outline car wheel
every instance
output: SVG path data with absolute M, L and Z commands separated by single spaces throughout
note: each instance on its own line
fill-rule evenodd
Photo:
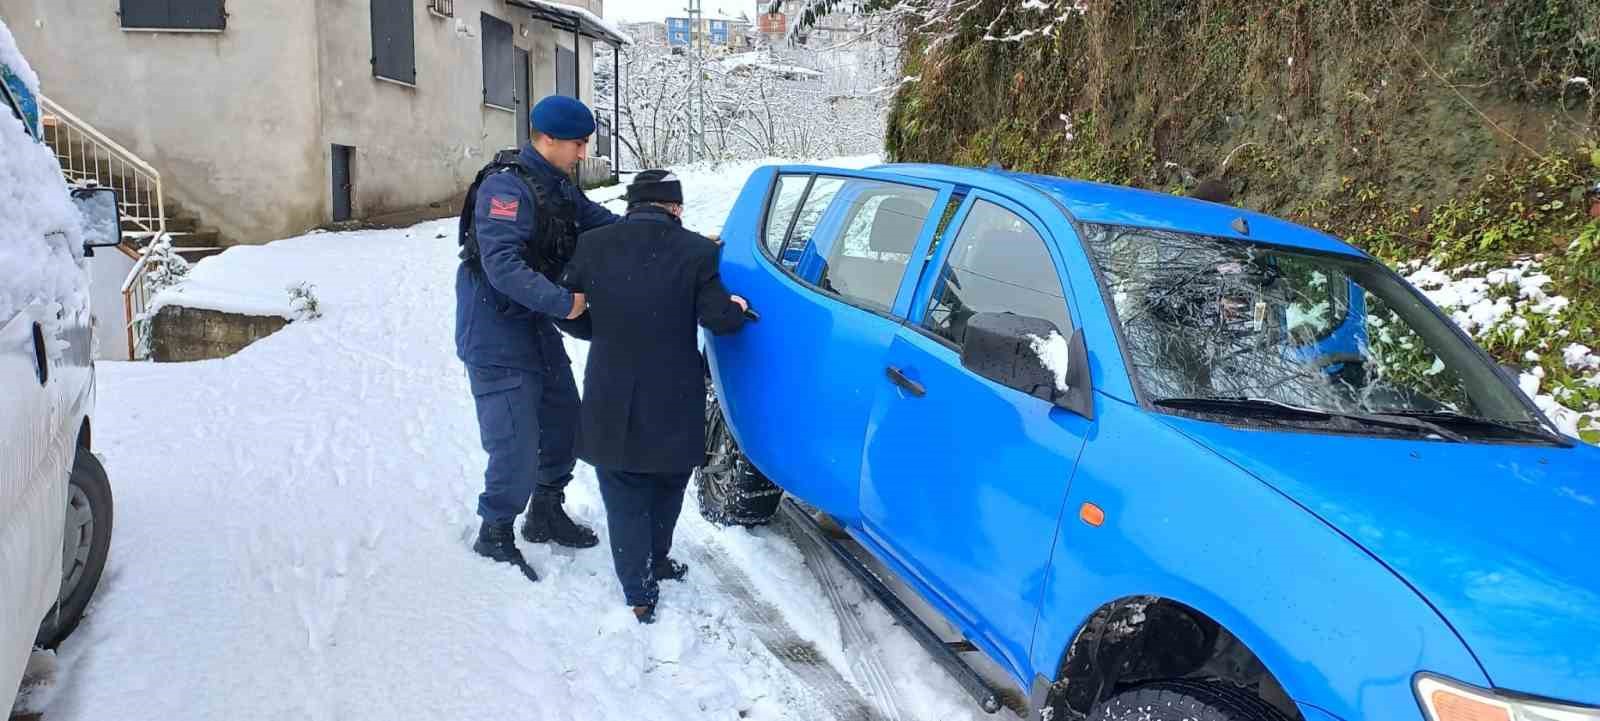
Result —
M 1250 690 L 1226 683 L 1178 680 L 1148 683 L 1122 692 L 1096 706 L 1089 715 L 1089 721 L 1287 721 L 1286 716 Z
M 775 515 L 784 492 L 752 467 L 738 447 L 729 430 L 718 401 L 708 384 L 705 464 L 696 472 L 700 513 L 706 520 L 719 525 L 742 525 L 748 527 L 767 524 Z
M 80 449 L 75 459 L 69 483 L 69 497 L 63 544 L 63 576 L 57 604 L 46 616 L 36 638 L 36 644 L 45 648 L 55 648 L 76 628 L 99 583 L 108 556 L 113 520 L 113 501 L 107 474 L 97 458 L 90 452 Z

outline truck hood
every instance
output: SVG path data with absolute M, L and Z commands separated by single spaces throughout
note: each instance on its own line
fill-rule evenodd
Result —
M 1169 417 L 1175 428 L 1272 486 L 1354 540 L 1413 587 L 1458 632 L 1497 688 L 1600 707 L 1600 449 L 1580 443 L 1573 447 L 1439 442 L 1241 429 L 1192 419 Z

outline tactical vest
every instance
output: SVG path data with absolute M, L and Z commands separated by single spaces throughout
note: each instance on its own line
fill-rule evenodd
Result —
M 476 195 L 483 181 L 490 176 L 508 172 L 516 175 L 534 200 L 535 225 L 531 238 L 525 239 L 519 254 L 529 266 L 552 281 L 559 281 L 565 266 L 575 251 L 577 239 L 576 206 L 569 198 L 536 179 L 518 161 L 516 148 L 499 151 L 493 161 L 480 170 L 468 189 L 459 220 L 458 241 L 461 247 L 460 258 L 481 270 L 481 258 L 475 230 Z

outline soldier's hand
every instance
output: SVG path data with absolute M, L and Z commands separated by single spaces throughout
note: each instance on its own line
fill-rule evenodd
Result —
M 721 245 L 722 241 L 720 237 L 720 233 L 714 233 L 707 236 L 712 242 Z
M 741 311 L 749 311 L 749 303 L 742 297 L 736 294 L 730 294 L 730 300 L 741 307 Z
M 573 293 L 573 303 L 571 312 L 565 317 L 569 320 L 579 318 L 587 309 L 587 303 L 585 293 Z

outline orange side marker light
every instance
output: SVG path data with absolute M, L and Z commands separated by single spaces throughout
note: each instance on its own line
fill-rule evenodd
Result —
M 1105 520 L 1105 513 L 1100 507 L 1092 503 L 1086 502 L 1080 506 L 1079 516 L 1082 521 L 1091 526 L 1096 527 L 1102 526 Z

